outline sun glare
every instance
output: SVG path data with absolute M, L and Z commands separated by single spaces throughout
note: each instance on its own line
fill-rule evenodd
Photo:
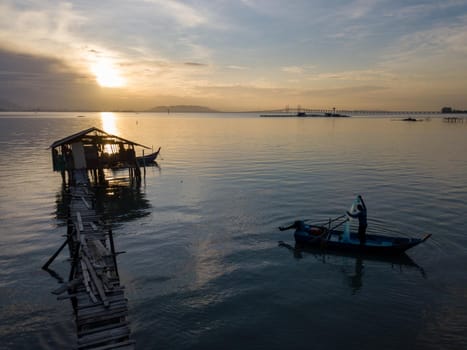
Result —
M 106 132 L 110 134 L 117 134 L 118 132 L 116 124 L 116 115 L 112 112 L 102 112 L 100 113 L 102 125 L 102 129 Z
M 116 117 L 114 113 L 110 112 L 101 112 L 100 115 L 101 115 L 102 129 L 106 132 L 114 135 L 118 133 L 118 130 L 116 124 Z M 114 152 L 113 151 L 112 146 L 108 144 L 107 143 L 104 147 L 104 151 L 109 154 Z
M 125 82 L 118 71 L 111 62 L 105 61 L 101 61 L 94 64 L 91 69 L 96 78 L 99 85 L 103 87 L 121 87 L 125 85 Z

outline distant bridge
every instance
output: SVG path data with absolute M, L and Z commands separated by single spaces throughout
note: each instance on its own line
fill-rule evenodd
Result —
M 442 111 L 393 111 L 371 110 L 358 110 L 332 109 L 322 109 L 302 108 L 298 107 L 296 108 L 287 108 L 279 110 L 272 111 L 270 112 L 295 113 L 303 112 L 308 113 L 335 113 L 355 115 L 431 115 L 442 114 Z

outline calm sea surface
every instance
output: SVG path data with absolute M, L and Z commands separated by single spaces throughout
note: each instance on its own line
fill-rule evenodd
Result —
M 129 302 L 132 336 L 139 349 L 467 349 L 467 123 L 446 123 L 439 117 L 411 123 L 399 121 L 402 117 L 359 117 L 335 119 L 263 118 L 247 114 L 166 114 L 84 113 L 72 113 L 0 114 L 0 349 L 70 349 L 77 343 L 71 302 L 58 300 L 51 292 L 59 286 L 58 280 L 40 268 L 64 240 L 64 204 L 60 174 L 52 172 L 49 146 L 53 141 L 93 126 L 137 142 L 162 149 L 158 167 L 149 168 L 141 188 L 123 185 L 108 190 L 103 215 L 111 216 L 118 250 L 127 252 L 118 257 L 121 278 Z M 279 245 L 278 240 L 294 246 L 293 231 L 280 232 L 276 228 L 297 219 L 325 220 L 345 213 L 358 193 L 364 197 L 368 208 L 369 231 L 417 238 L 432 232 L 432 238 L 409 252 L 405 260 L 381 260 L 298 251 Z M 51 266 L 63 279 L 68 277 L 69 264 L 65 250 Z M 120 178 L 126 172 L 113 174 Z

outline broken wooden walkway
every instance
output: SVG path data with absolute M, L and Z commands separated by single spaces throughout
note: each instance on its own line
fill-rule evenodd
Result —
M 124 288 L 120 283 L 116 259 L 116 254 L 111 230 L 107 229 L 94 210 L 94 196 L 89 188 L 85 170 L 81 172 L 74 170 L 74 184 L 69 187 L 70 197 L 67 236 L 66 240 L 58 250 L 42 268 L 47 269 L 54 259 L 68 243 L 70 253 L 71 267 L 68 281 L 52 293 L 59 295 L 58 299 L 71 299 L 76 320 L 77 334 L 77 346 L 69 346 L 82 350 L 134 349 L 135 343 L 130 337 L 130 329 L 128 319 L 128 303 L 124 293 Z

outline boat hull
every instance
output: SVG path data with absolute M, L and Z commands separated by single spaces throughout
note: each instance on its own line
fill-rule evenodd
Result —
M 159 154 L 160 150 L 160 148 L 155 152 L 144 156 L 140 156 L 136 157 L 139 167 L 140 166 L 148 165 L 155 162 Z
M 353 253 L 388 255 L 397 255 L 401 254 L 426 240 L 429 236 L 422 239 L 416 238 L 394 237 L 379 235 L 366 235 L 366 243 L 361 245 L 357 234 L 350 234 L 349 240 L 345 240 L 343 231 L 334 230 L 328 235 L 323 235 L 319 236 L 310 233 L 310 226 L 303 225 L 295 230 L 294 236 L 296 243 L 312 247 L 318 247 L 332 251 L 339 251 Z

